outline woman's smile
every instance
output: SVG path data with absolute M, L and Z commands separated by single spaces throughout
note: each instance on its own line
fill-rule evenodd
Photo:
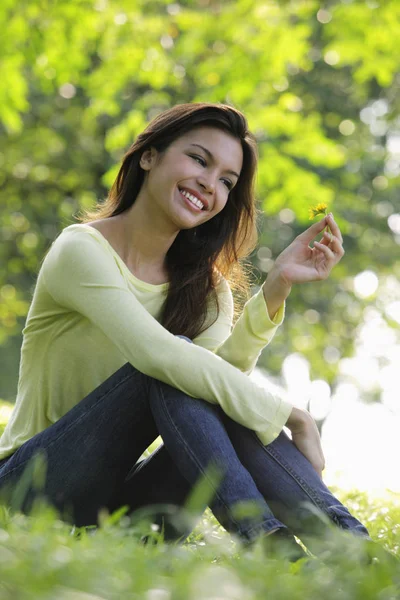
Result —
M 178 193 L 180 198 L 185 204 L 188 208 L 189 207 L 193 212 L 200 213 L 204 210 L 198 205 L 194 204 L 192 200 L 191 200 L 185 195 L 177 188 Z

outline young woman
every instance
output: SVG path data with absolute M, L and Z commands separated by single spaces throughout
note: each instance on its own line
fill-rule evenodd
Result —
M 344 253 L 340 231 L 331 214 L 301 233 L 279 257 L 259 292 L 247 301 L 233 327 L 234 304 L 231 288 L 246 292 L 248 278 L 240 261 L 254 249 L 257 239 L 254 185 L 257 161 L 256 143 L 244 116 L 231 106 L 203 103 L 177 105 L 154 118 L 128 151 L 106 202 L 80 218 L 81 222 L 65 227 L 52 244 L 41 265 L 23 336 L 16 407 L 0 441 L 0 491 L 8 504 L 29 512 L 34 498 L 42 494 L 59 510 L 63 518 L 79 526 L 98 523 L 99 510 L 128 506 L 130 513 L 151 506 L 162 507 L 183 505 L 194 485 L 217 464 L 221 477 L 209 506 L 220 523 L 246 543 L 267 535 L 291 548 L 293 560 L 304 553 L 292 535 L 299 536 L 313 551 L 313 540 L 332 524 L 368 539 L 368 531 L 333 495 L 321 480 L 324 459 L 318 430 L 310 414 L 274 396 L 248 379 L 262 350 L 272 339 L 284 317 L 285 303 L 293 285 L 325 279 Z M 42 487 L 27 475 L 36 455 L 45 457 L 46 471 Z M 159 434 L 165 442 L 145 460 L 137 461 Z M 170 526 L 165 538 L 185 538 L 189 532 Z M 250 514 L 236 509 L 250 500 L 257 509 Z M 320 243 L 313 240 L 328 225 L 333 235 L 324 234 Z M 284 425 L 292 432 L 292 441 L 283 430 Z

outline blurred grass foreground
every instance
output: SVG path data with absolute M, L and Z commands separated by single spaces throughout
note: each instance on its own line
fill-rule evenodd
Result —
M 209 509 L 197 517 L 193 530 L 183 544 L 164 542 L 163 531 L 148 518 L 134 519 L 124 514 L 123 509 L 111 515 L 102 515 L 99 528 L 75 528 L 60 520 L 54 509 L 44 505 L 37 505 L 30 516 L 10 511 L 8 507 L 0 504 L 0 600 L 106 600 L 110 599 L 171 600 L 207 600 L 310 599 L 394 600 L 400 597 L 400 562 L 390 560 L 384 549 L 400 557 L 400 502 L 371 500 L 365 492 L 343 492 L 334 488 L 334 493 L 367 527 L 376 543 L 371 564 L 365 565 L 360 561 L 364 542 L 332 526 L 326 542 L 331 558 L 327 561 L 303 559 L 295 563 L 269 556 L 259 541 L 251 548 L 245 548 L 238 538 L 227 533 L 218 523 Z M 0 403 L 0 433 L 10 413 L 11 405 Z

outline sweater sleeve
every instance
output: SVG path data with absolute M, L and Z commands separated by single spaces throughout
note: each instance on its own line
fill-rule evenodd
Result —
M 119 350 L 126 360 L 143 373 L 175 387 L 190 396 L 220 405 L 222 409 L 230 418 L 255 432 L 263 444 L 269 444 L 279 435 L 291 412 L 292 405 L 253 382 L 242 372 L 221 357 L 198 345 L 190 344 L 167 331 L 141 304 L 129 288 L 113 257 L 92 234 L 74 229 L 62 232 L 53 243 L 42 264 L 42 277 L 48 292 L 58 304 L 66 310 L 80 313 L 101 330 Z
M 283 323 L 285 312 L 285 301 L 280 307 L 271 321 L 262 288 L 245 303 L 242 313 L 232 328 L 234 306 L 232 292 L 226 279 L 222 278 L 217 290 L 220 307 L 220 312 L 216 321 L 208 328 L 193 340 L 197 344 L 210 350 L 248 375 L 252 372 L 259 358 L 261 352 L 272 340 L 278 328 Z

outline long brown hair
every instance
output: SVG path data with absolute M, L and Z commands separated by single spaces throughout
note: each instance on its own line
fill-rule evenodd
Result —
M 235 297 L 235 317 L 240 313 L 241 305 L 249 296 L 251 266 L 243 260 L 254 250 L 257 243 L 257 217 L 260 211 L 256 208 L 254 190 L 258 156 L 256 140 L 248 129 L 246 118 L 240 111 L 228 105 L 207 103 L 188 103 L 174 106 L 155 117 L 138 137 L 124 156 L 120 170 L 105 202 L 97 204 L 93 210 L 83 210 L 84 215 L 75 217 L 84 223 L 117 215 L 129 209 L 135 201 L 143 182 L 145 172 L 139 164 L 143 152 L 153 147 L 160 153 L 164 152 L 170 144 L 182 135 L 199 126 L 211 126 L 229 133 L 241 142 L 243 153 L 243 164 L 239 179 L 230 194 L 223 210 L 211 219 L 197 227 L 180 231 L 168 251 L 166 257 L 166 266 L 169 277 L 168 291 L 160 321 L 163 326 L 172 333 L 194 338 L 213 323 L 205 322 L 210 298 L 215 302 L 217 319 L 219 312 L 218 300 L 215 291 L 220 273 L 226 278 L 234 294 L 239 294 L 240 300 Z

